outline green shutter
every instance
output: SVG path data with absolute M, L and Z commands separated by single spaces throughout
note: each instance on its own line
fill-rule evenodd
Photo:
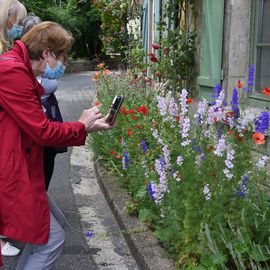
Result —
M 222 76 L 222 51 L 223 27 L 224 5 L 224 0 L 203 0 L 202 23 L 201 39 L 200 54 L 200 73 L 198 77 L 198 84 L 200 88 L 200 96 L 205 98 L 210 99 L 213 92 L 212 88 L 221 82 Z
M 154 34 L 154 41 L 157 42 L 159 41 L 160 37 L 160 31 L 158 31 L 158 29 L 160 21 L 160 11 L 161 13 L 160 7 L 161 9 L 160 4 L 160 0 L 154 0 L 154 21 L 155 27 L 154 26 L 155 31 Z
M 148 50 L 148 2 L 149 1 L 145 0 L 144 1 L 142 12 L 142 43 L 143 47 L 147 52 Z

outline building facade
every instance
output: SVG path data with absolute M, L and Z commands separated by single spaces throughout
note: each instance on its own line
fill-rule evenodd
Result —
M 213 93 L 213 88 L 219 83 L 226 92 L 227 101 L 230 101 L 231 97 L 232 89 L 237 86 L 238 80 L 246 86 L 249 77 L 253 83 L 250 87 L 250 92 L 242 91 L 242 96 L 248 97 L 247 101 L 252 116 L 257 115 L 264 110 L 270 110 L 270 97 L 263 94 L 262 90 L 270 87 L 270 0 L 193 0 L 193 4 L 195 17 L 193 19 L 191 15 L 187 19 L 193 22 L 197 34 L 195 68 L 198 74 L 196 82 L 196 86 L 198 90 L 199 96 L 204 97 L 210 100 Z M 166 6 L 171 0 L 144 0 L 142 8 L 142 29 L 143 45 L 149 52 L 152 50 L 151 44 L 158 41 L 161 34 L 158 30 L 157 25 L 164 16 L 164 11 Z M 249 74 L 250 68 L 254 64 L 254 73 Z M 166 18 L 169 27 L 173 27 L 170 22 L 171 18 Z M 266 147 L 268 153 L 270 148 L 269 138 Z M 186 1 L 187 6 L 191 1 Z

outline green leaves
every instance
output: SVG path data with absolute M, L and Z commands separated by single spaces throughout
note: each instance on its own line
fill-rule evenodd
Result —
M 236 137 L 237 133 L 221 122 L 210 124 L 205 120 L 209 117 L 206 107 L 205 115 L 201 115 L 202 125 L 198 125 L 197 118 L 192 121 L 196 109 L 190 105 L 191 111 L 186 115 L 177 109 L 175 114 L 171 115 L 168 108 L 172 109 L 174 105 L 169 94 L 158 98 L 159 109 L 156 105 L 157 97 L 160 93 L 160 84 L 153 84 L 150 78 L 143 76 L 143 74 L 130 73 L 117 76 L 111 76 L 98 82 L 98 97 L 107 110 L 113 94 L 125 94 L 124 109 L 118 119 L 118 127 L 110 133 L 98 134 L 103 137 L 102 143 L 107 144 L 107 148 L 101 147 L 99 137 L 93 143 L 102 154 L 115 163 L 119 175 L 118 180 L 125 185 L 134 199 L 129 206 L 130 213 L 138 213 L 140 219 L 154 228 L 156 236 L 167 250 L 176 257 L 178 269 L 192 270 L 197 269 L 229 270 L 234 269 L 263 269 L 270 261 L 268 248 L 270 231 L 269 227 L 270 219 L 269 191 L 260 183 L 261 175 L 254 165 L 252 148 L 250 143 L 251 137 L 248 129 L 243 135 L 242 141 Z M 122 158 L 116 159 L 108 153 L 110 148 L 120 155 L 126 150 L 129 154 L 130 162 L 128 170 L 121 170 L 122 164 Z M 189 135 L 190 144 L 183 146 L 182 130 L 185 117 L 189 117 L 190 123 Z M 235 153 L 229 152 L 234 163 L 229 167 L 233 175 L 229 180 L 223 171 L 228 163 L 228 152 L 232 148 Z M 221 132 L 226 140 L 227 150 L 217 155 L 219 136 Z M 147 188 L 150 183 L 160 201 L 151 200 Z M 238 188 L 243 188 L 243 179 L 245 179 L 246 197 L 240 197 L 236 192 Z M 138 109 L 142 106 L 147 106 L 147 114 L 142 114 Z M 148 149 L 143 152 L 140 144 L 142 140 L 146 143 Z M 174 108 L 180 108 L 184 102 L 181 94 L 181 104 L 177 103 Z M 105 84 L 109 84 L 112 94 L 108 92 Z

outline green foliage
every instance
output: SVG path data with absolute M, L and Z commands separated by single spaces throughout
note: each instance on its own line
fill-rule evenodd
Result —
M 115 1 L 105 0 L 96 0 L 94 3 L 95 8 L 98 13 L 100 17 L 101 25 L 101 32 L 100 34 L 102 42 L 103 47 L 102 47 L 104 54 L 119 54 L 123 56 L 126 46 L 126 27 L 128 11 L 128 1 L 126 0 Z
M 270 221 L 270 209 L 269 190 L 263 183 L 270 180 L 265 167 L 257 165 L 260 156 L 254 154 L 254 143 L 252 139 L 253 123 L 242 107 L 240 118 L 234 118 L 231 113 L 225 115 L 222 100 L 209 107 L 205 100 L 199 103 L 200 112 L 194 103 L 188 104 L 188 93 L 184 90 L 175 97 L 165 90 L 162 83 L 156 83 L 141 75 L 135 76 L 131 73 L 111 74 L 101 65 L 101 70 L 94 76 L 98 79 L 97 98 L 102 103 L 101 110 L 106 113 L 115 94 L 125 95 L 124 105 L 118 119 L 118 127 L 107 133 L 100 132 L 91 135 L 91 142 L 99 158 L 105 160 L 121 184 L 125 186 L 134 199 L 129 206 L 129 211 L 138 214 L 141 220 L 147 222 L 164 247 L 174 256 L 179 269 L 208 269 L 218 270 L 222 269 L 237 270 L 269 269 L 270 260 L 269 243 L 270 230 L 268 225 Z M 147 149 L 142 150 L 142 142 L 146 143 Z M 124 158 L 128 153 L 128 163 Z M 140 110 L 144 106 L 144 113 Z M 224 146 L 221 142 L 224 137 Z M 245 124 L 241 123 L 245 119 Z
M 55 1 L 31 1 L 25 0 L 21 2 L 24 3 L 27 8 L 28 12 L 31 12 L 40 17 L 43 21 L 47 20 L 54 21 L 62 25 L 67 29 L 71 31 L 76 41 L 71 53 L 72 58 L 86 58 L 91 59 L 95 57 L 100 54 L 101 48 L 101 42 L 99 37 L 100 31 L 100 14 L 91 1 L 80 1 L 72 0 L 62 1 L 62 6 L 56 5 Z

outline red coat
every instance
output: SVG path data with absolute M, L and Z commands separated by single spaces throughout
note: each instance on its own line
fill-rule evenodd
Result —
M 49 228 L 49 212 L 47 196 L 45 189 L 43 166 L 43 146 L 49 146 L 62 147 L 80 145 L 85 143 L 86 135 L 85 128 L 83 124 L 79 122 L 72 122 L 58 123 L 49 121 L 42 110 L 40 99 L 44 92 L 44 90 L 35 77 L 32 70 L 27 50 L 25 46 L 21 41 L 17 41 L 12 50 L 0 56 L 0 171 L 0 234 L 19 241 L 38 244 L 45 243 L 48 241 Z

